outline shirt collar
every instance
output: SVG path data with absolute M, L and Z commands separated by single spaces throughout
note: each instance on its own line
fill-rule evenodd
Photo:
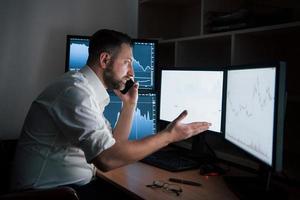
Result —
M 87 65 L 80 69 L 80 71 L 83 75 L 88 81 L 88 82 L 92 87 L 94 90 L 97 100 L 98 101 L 102 104 L 103 102 L 106 106 L 109 102 L 109 95 L 103 84 L 92 69 L 88 66 Z

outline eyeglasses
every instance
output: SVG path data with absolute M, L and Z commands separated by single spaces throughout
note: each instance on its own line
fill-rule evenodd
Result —
M 178 196 L 183 192 L 182 188 L 180 186 L 173 184 L 171 184 L 167 182 L 156 180 L 154 180 L 152 184 L 148 185 L 146 185 L 146 187 L 155 188 L 153 189 L 158 188 L 160 188 L 167 192 L 171 192 L 176 194 Z

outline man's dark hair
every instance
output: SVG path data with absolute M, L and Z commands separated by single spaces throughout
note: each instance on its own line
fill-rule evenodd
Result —
M 122 44 L 124 43 L 130 45 L 131 47 L 133 46 L 132 39 L 127 35 L 123 33 L 117 31 L 105 29 L 102 29 L 93 34 L 90 39 L 89 46 L 89 54 L 87 62 L 87 65 L 92 66 L 99 62 L 99 57 L 102 52 L 106 52 L 112 55 L 112 57 L 116 56 L 118 53 Z

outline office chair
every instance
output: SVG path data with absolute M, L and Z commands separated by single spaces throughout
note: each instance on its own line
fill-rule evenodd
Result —
M 9 193 L 0 196 L 0 200 L 35 200 L 39 199 L 44 200 L 79 200 L 75 190 L 73 188 L 69 187 L 57 187 L 59 188 L 45 189 L 39 189 L 26 191 Z
M 15 150 L 17 144 L 17 140 L 0 140 L 0 157 L 1 161 L 0 168 L 0 200 L 35 200 L 39 199 L 44 200 L 79 200 L 75 190 L 70 187 L 60 187 L 48 189 L 40 189 L 30 190 L 19 192 L 9 192 L 9 187 L 8 187 L 10 171 L 11 168 Z

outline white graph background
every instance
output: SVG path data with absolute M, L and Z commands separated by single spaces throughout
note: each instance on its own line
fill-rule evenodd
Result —
M 270 165 L 272 164 L 273 127 L 274 115 L 275 76 L 276 74 L 275 68 L 265 68 L 261 69 L 233 70 L 228 72 L 227 96 L 226 109 L 225 137 L 229 140 Z
M 210 130 L 220 132 L 221 130 L 221 121 L 222 99 L 223 75 L 223 71 L 180 71 L 166 70 L 162 71 L 161 90 L 160 119 L 168 121 L 172 121 L 184 110 L 188 110 L 188 116 L 182 121 L 185 123 L 189 123 L 195 121 L 206 121 L 212 123 Z

